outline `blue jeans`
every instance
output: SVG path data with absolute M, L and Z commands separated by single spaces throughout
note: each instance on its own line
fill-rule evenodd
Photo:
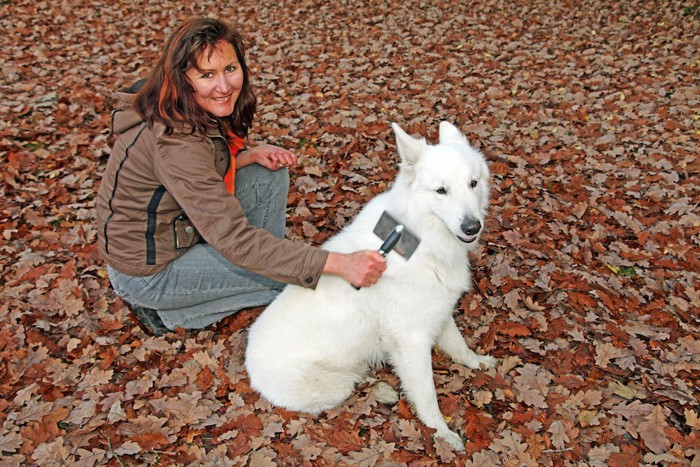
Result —
M 242 309 L 269 304 L 282 290 L 285 285 L 239 267 L 229 262 L 208 244 L 198 244 L 172 262 L 162 271 L 150 276 L 141 277 L 125 275 L 108 266 L 109 277 L 115 292 L 126 301 L 137 306 L 156 309 L 165 326 L 172 330 L 178 328 L 197 329 L 205 327 Z M 287 169 L 272 171 L 256 164 L 238 169 L 236 176 L 236 196 L 251 224 L 269 231 L 280 238 L 284 236 L 286 207 L 289 179 Z

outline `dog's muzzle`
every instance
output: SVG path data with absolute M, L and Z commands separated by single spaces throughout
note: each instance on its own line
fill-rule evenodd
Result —
M 467 243 L 471 243 L 475 241 L 482 227 L 481 223 L 478 219 L 471 217 L 467 217 L 462 223 L 460 227 L 462 232 L 463 232 L 464 236 L 460 235 L 458 237 L 462 242 Z

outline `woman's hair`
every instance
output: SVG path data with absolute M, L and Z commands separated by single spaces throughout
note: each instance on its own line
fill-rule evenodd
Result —
M 204 133 L 213 120 L 226 130 L 230 131 L 240 137 L 245 137 L 251 127 L 256 107 L 256 98 L 251 87 L 248 68 L 245 61 L 245 45 L 243 37 L 228 23 L 210 18 L 195 18 L 189 20 L 182 25 L 170 36 L 160 57 L 150 75 L 136 97 L 134 104 L 136 110 L 149 125 L 159 122 L 166 126 L 166 132 L 170 133 L 175 128 L 188 127 L 194 132 Z M 233 46 L 243 73 L 243 85 L 232 114 L 227 117 L 216 117 L 206 112 L 195 102 L 193 88 L 186 75 L 187 70 L 197 66 L 197 59 L 204 53 L 212 54 L 215 46 L 218 41 L 226 41 Z

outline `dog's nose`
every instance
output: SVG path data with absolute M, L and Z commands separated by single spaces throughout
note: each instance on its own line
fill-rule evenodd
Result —
M 477 219 L 469 217 L 464 220 L 461 225 L 461 230 L 467 235 L 472 236 L 478 234 L 481 229 L 481 222 Z

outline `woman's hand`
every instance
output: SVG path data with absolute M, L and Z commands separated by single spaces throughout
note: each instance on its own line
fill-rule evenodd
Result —
M 331 252 L 329 254 L 324 269 L 324 273 L 338 275 L 356 287 L 368 287 L 376 283 L 386 269 L 386 261 L 384 257 L 376 251 L 370 250 L 363 250 L 354 253 L 346 254 Z
M 273 171 L 293 166 L 297 164 L 298 159 L 296 155 L 290 151 L 273 145 L 263 145 L 248 149 L 238 154 L 236 160 L 238 168 L 246 166 L 255 163 L 263 166 Z

